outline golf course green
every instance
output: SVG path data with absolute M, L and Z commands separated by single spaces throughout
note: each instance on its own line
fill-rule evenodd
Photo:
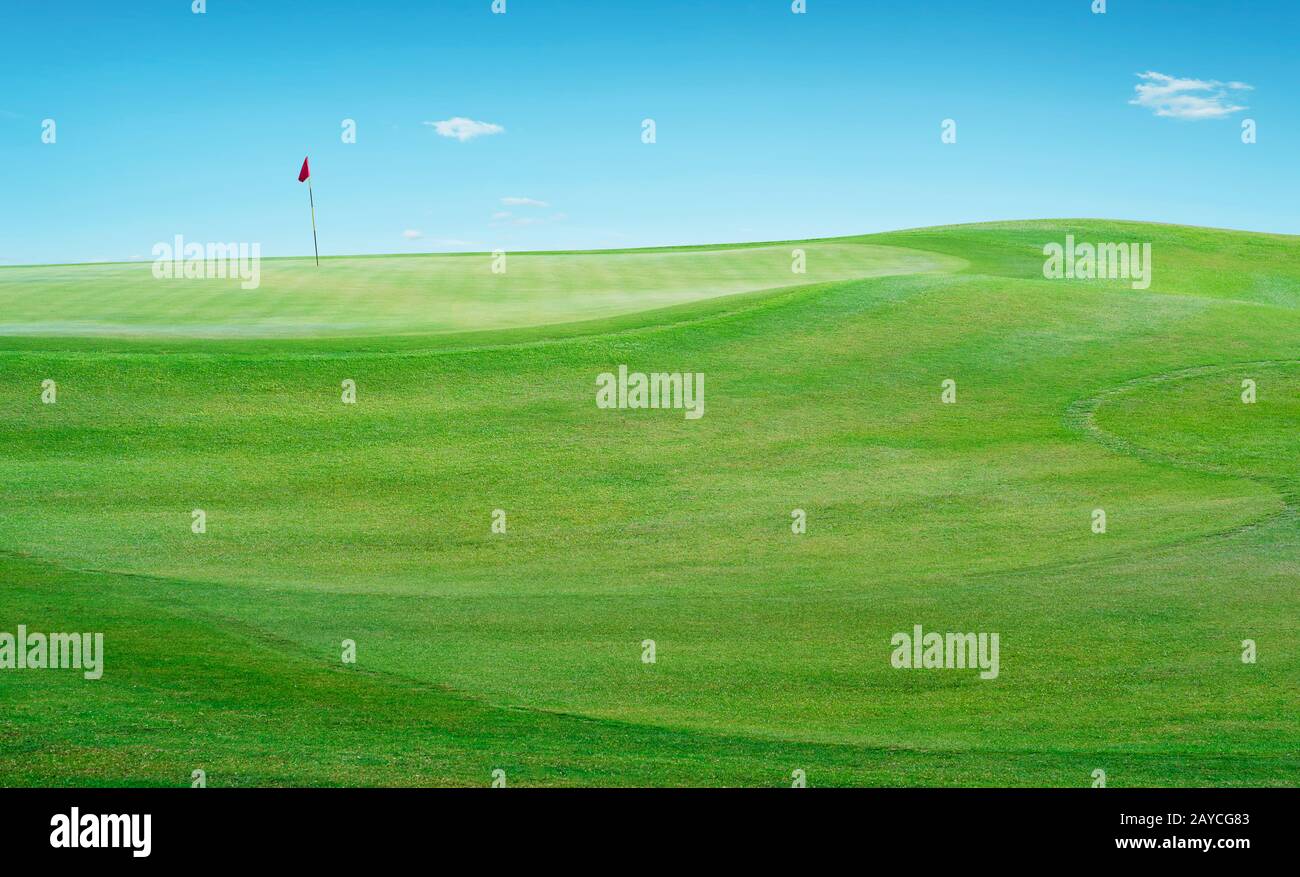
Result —
M 1047 220 L 930 228 L 831 240 L 579 253 L 509 253 L 502 273 L 490 253 L 263 260 L 256 290 L 231 279 L 155 280 L 149 263 L 0 267 L 0 631 L 103 632 L 102 679 L 71 669 L 0 669 L 0 785 L 189 785 L 199 769 L 209 785 L 459 785 L 588 785 L 790 786 L 799 770 L 810 785 L 1092 786 L 1101 770 L 1108 786 L 1297 785 L 1300 769 L 1300 237 L 1112 221 Z M 1152 282 L 1044 278 L 1044 245 L 1077 241 L 1151 243 Z M 704 414 L 597 406 L 597 377 L 620 369 L 703 375 Z M 999 635 L 1000 670 L 895 668 L 890 638 L 915 629 Z

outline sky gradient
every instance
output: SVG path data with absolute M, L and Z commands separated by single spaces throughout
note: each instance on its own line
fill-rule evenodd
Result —
M 1295 99 L 1300 5 L 1288 0 L 1173 2 L 1169 0 L 1109 0 L 1107 15 L 1092 15 L 1091 0 L 918 0 L 908 3 L 808 0 L 808 14 L 792 15 L 789 0 L 508 0 L 507 15 L 492 15 L 489 0 L 269 3 L 256 0 L 208 0 L 206 15 L 192 14 L 189 0 L 58 4 L 21 0 L 6 9 L 0 56 L 0 265 L 147 258 L 154 243 L 173 240 L 259 242 L 265 257 L 312 253 L 306 186 L 295 179 L 304 154 L 311 155 L 322 254 L 620 247 L 817 237 L 983 220 L 1097 216 L 1300 234 L 1300 191 L 1293 160 L 1300 125 Z M 1133 103 L 1138 85 L 1166 86 L 1147 72 L 1207 85 Z M 504 129 L 461 140 L 427 123 L 467 118 Z M 1241 143 L 1241 121 L 1257 120 L 1258 143 Z M 641 143 L 644 118 L 657 121 L 657 144 Z M 356 120 L 357 143 L 340 142 L 342 120 Z M 957 143 L 941 143 L 942 120 L 957 121 Z M 41 143 L 42 121 L 56 120 L 57 143 Z

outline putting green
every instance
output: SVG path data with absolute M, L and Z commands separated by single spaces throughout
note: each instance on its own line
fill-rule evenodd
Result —
M 1205 471 L 1248 475 L 1271 483 L 1293 502 L 1300 498 L 1300 375 L 1300 361 L 1270 361 L 1195 368 L 1141 379 L 1115 389 L 1096 400 L 1092 419 L 1103 442 L 1144 457 Z M 1266 394 L 1266 404 L 1259 405 L 1259 393 Z M 1245 401 L 1253 393 L 1253 401 Z
M 774 246 L 629 252 L 507 255 L 502 263 L 490 254 L 326 258 L 318 269 L 311 260 L 281 259 L 261 261 L 255 290 L 243 288 L 251 274 L 195 279 L 155 279 L 151 262 L 0 269 L 0 335 L 249 338 L 422 334 L 523 327 L 600 318 L 676 305 L 713 297 L 820 282 L 961 268 L 963 262 L 952 257 L 892 247 L 815 242 L 797 245 L 804 255 L 801 272 L 795 273 L 794 246 Z

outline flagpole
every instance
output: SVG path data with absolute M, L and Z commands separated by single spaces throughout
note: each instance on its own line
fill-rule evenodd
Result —
M 319 267 L 319 252 L 318 248 L 316 226 L 314 212 L 314 195 L 312 191 L 310 174 L 307 179 L 309 190 L 309 200 L 311 205 L 311 209 L 313 232 L 313 241 L 315 254 L 316 266 Z

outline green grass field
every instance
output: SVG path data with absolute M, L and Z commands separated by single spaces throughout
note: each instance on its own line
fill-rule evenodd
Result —
M 1109 785 L 1297 785 L 1300 759 L 1300 238 L 1106 221 L 1038 221 L 935 228 L 826 241 L 605 253 L 510 254 L 507 274 L 492 274 L 489 254 L 264 260 L 259 290 L 230 281 L 154 281 L 148 263 L 0 269 L 0 631 L 103 631 L 104 678 L 86 681 L 77 670 L 0 670 L 0 785 L 184 785 L 202 768 L 210 785 L 487 785 L 496 768 L 521 785 L 787 785 L 798 768 L 812 785 L 1090 785 L 1101 768 Z M 1044 280 L 1042 246 L 1069 234 L 1081 241 L 1152 242 L 1155 282 Z M 999 632 L 1001 674 L 892 668 L 890 637 L 917 624 L 929 630 Z M 706 414 L 596 408 L 596 376 L 618 368 L 706 374 Z M 807 251 L 807 275 L 790 272 L 793 248 Z M 791 533 L 791 510 L 807 510 L 807 533 Z M 206 510 L 207 533 L 191 533 L 191 510 Z M 1257 382 L 1258 402 L 1242 404 L 1242 380 Z M 43 380 L 57 382 L 57 404 L 42 404 Z M 957 404 L 939 399 L 946 378 L 957 381 Z M 343 380 L 356 381 L 357 404 L 340 401 Z M 491 532 L 493 510 L 507 511 L 507 533 Z M 356 664 L 341 661 L 342 640 L 356 641 Z M 655 640 L 657 663 L 642 663 L 644 639 Z M 1106 510 L 1107 532 L 1092 532 L 1095 508 Z M 1242 662 L 1245 639 L 1256 641 L 1258 662 Z

